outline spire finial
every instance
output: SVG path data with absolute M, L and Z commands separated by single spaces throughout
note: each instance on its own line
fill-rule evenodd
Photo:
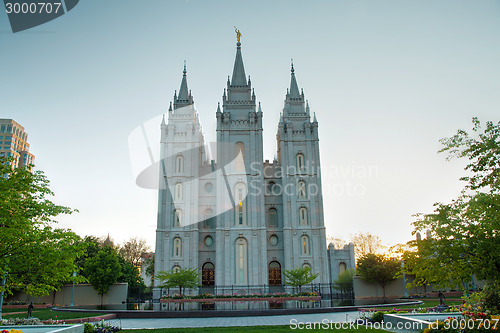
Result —
M 242 35 L 240 31 L 235 27 L 237 26 L 234 26 L 236 35 L 237 37 L 237 41 L 239 45 L 240 43 L 240 39 Z
M 294 68 L 293 61 L 293 57 L 291 60 L 291 72 L 294 73 Z
M 186 60 L 184 60 L 184 65 L 183 74 L 185 77 L 187 72 L 186 67 Z

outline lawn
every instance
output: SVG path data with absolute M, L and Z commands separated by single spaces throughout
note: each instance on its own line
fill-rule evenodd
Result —
M 123 330 L 123 332 L 130 333 L 187 333 L 220 332 L 288 332 L 305 331 L 305 329 L 292 329 L 287 325 L 283 326 L 263 326 L 241 327 L 224 327 L 202 328 L 180 328 L 158 329 L 143 329 Z M 382 332 L 387 333 L 387 331 L 374 329 L 369 329 L 360 327 L 357 329 L 339 329 L 334 331 L 345 333 L 360 333 L 371 332 L 369 333 Z M 306 332 L 324 332 L 326 329 L 310 329 Z
M 95 317 L 103 315 L 102 313 L 86 312 L 73 312 L 53 311 L 47 308 L 48 309 L 34 309 L 32 312 L 32 316 L 37 318 L 41 320 L 49 320 L 47 319 L 60 320 L 73 319 L 91 317 Z M 15 312 L 23 312 L 20 314 L 10 314 L 4 311 L 2 315 L 3 319 L 14 318 L 18 317 L 21 318 L 27 318 L 27 309 L 7 309 L 10 310 L 16 310 Z M 15 311 L 8 311 L 11 312 Z
M 440 304 L 440 300 L 438 299 L 414 299 L 423 301 L 423 304 L 413 305 L 408 305 L 394 306 L 390 308 L 393 308 L 404 309 L 404 308 L 408 309 L 409 308 L 427 308 L 434 307 Z M 451 306 L 457 305 L 461 305 L 463 301 L 449 301 L 445 300 L 445 304 Z

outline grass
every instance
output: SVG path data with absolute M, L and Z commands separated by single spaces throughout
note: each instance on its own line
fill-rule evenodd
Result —
M 32 316 L 37 318 L 41 320 L 47 320 L 49 319 L 58 320 L 75 319 L 91 317 L 95 317 L 103 315 L 102 313 L 86 312 L 73 312 L 53 311 L 50 309 L 34 309 L 32 312 Z M 23 309 L 8 309 L 10 310 L 18 310 L 14 312 L 22 312 L 24 313 L 18 314 L 11 314 L 4 312 L 2 317 L 5 319 L 18 317 L 21 318 L 27 318 L 27 310 Z M 8 311 L 13 312 L 15 311 Z
M 223 327 L 201 328 L 185 328 L 151 329 L 142 329 L 122 330 L 127 333 L 187 333 L 220 332 L 293 332 L 305 330 L 305 326 L 303 330 L 297 329 L 292 329 L 287 325 L 283 326 L 262 326 L 240 327 Z M 360 333 L 371 332 L 369 333 L 382 332 L 387 333 L 387 331 L 374 329 L 369 329 L 360 326 L 358 329 L 338 329 L 333 331 L 345 333 Z M 326 329 L 310 329 L 306 332 L 324 332 Z
M 427 308 L 434 307 L 440 304 L 440 300 L 438 299 L 414 299 L 423 301 L 423 304 L 413 305 L 406 305 L 394 306 L 390 308 L 404 309 L 423 308 Z M 451 306 L 457 305 L 461 305 L 463 301 L 446 301 L 445 299 L 445 304 Z

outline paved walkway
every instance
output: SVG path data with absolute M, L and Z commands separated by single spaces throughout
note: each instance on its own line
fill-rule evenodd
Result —
M 134 319 L 115 319 L 110 321 L 113 325 L 120 326 L 124 329 L 142 329 L 165 328 L 209 327 L 251 326 L 280 325 L 290 325 L 292 320 L 296 320 L 296 322 L 319 322 L 326 320 L 329 322 L 341 322 L 352 321 L 359 317 L 357 311 L 349 312 L 322 313 L 314 314 L 303 314 L 289 315 L 267 316 L 231 317 L 192 318 L 166 318 Z

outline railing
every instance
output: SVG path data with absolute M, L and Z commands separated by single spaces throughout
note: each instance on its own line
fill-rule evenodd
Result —
M 275 286 L 271 285 L 241 285 L 219 286 L 213 285 L 215 286 L 202 286 L 195 288 L 191 288 L 183 289 L 183 294 L 192 296 L 201 294 L 222 295 L 249 295 L 254 294 L 261 295 L 281 293 L 295 294 L 299 293 L 299 288 L 287 285 L 279 285 Z M 303 293 L 315 292 L 319 294 L 323 300 L 334 299 L 354 299 L 354 293 L 352 288 L 344 288 L 340 290 L 335 289 L 336 285 L 332 284 L 319 283 L 317 284 L 313 284 L 305 285 L 300 288 L 300 292 Z M 152 301 L 157 302 L 162 296 L 171 296 L 179 294 L 179 288 L 160 288 L 160 294 Z

